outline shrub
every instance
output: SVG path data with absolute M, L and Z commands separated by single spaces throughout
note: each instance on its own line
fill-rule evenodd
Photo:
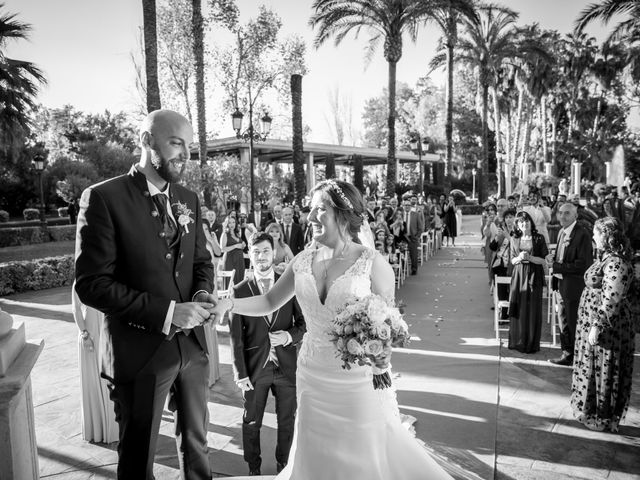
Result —
M 16 262 L 11 262 L 4 264 L 0 264 L 0 295 L 4 295 L 21 292 L 29 290 L 40 290 L 69 285 L 71 285 L 74 275 L 74 260 L 73 255 L 64 255 L 66 256 L 52 257 Z
M 9 221 L 10 216 L 8 212 L 4 210 L 0 210 L 0 223 L 5 223 Z
M 50 241 L 50 235 L 38 226 L 28 226 L 30 227 L 4 228 L 0 229 L 0 248 L 4 247 L 24 245 L 37 244 Z
M 60 241 L 66 241 L 75 240 L 76 234 L 76 225 L 63 225 L 50 227 L 48 228 L 51 240 L 55 242 Z
M 475 204 L 477 205 L 461 205 L 457 207 L 461 210 L 461 211 L 463 215 L 480 215 L 483 213 L 484 209 L 483 205 L 479 205 Z
M 69 216 L 68 211 L 68 207 L 61 207 L 57 209 L 58 215 L 60 217 L 67 217 Z
M 26 221 L 37 220 L 40 218 L 40 213 L 38 209 L 34 208 L 25 208 L 23 211 L 23 216 Z

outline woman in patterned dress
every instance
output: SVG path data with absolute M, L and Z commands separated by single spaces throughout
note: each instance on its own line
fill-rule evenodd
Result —
M 594 226 L 593 238 L 597 252 L 596 262 L 585 272 L 585 287 L 580 301 L 574 357 L 571 403 L 574 416 L 589 429 L 600 431 L 607 430 L 617 433 L 619 423 L 624 417 L 628 407 L 632 382 L 635 334 L 629 308 L 629 301 L 638 301 L 627 295 L 633 279 L 633 269 L 628 257 L 628 243 L 618 219 L 610 217 L 597 220 Z

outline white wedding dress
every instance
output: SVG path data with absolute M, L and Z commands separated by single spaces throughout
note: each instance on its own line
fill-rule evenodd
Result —
M 294 436 L 288 464 L 275 479 L 282 480 L 436 480 L 451 478 L 430 456 L 426 450 L 401 423 L 394 389 L 373 390 L 371 368 L 355 366 L 349 370 L 343 369 L 327 333 L 337 308 L 344 303 L 348 295 L 365 296 L 371 292 L 370 272 L 373 259 L 379 253 L 367 248 L 357 261 L 329 287 L 324 304 L 319 297 L 311 266 L 315 249 L 304 250 L 294 261 L 295 292 L 306 321 L 307 329 L 298 359 L 297 376 L 297 399 L 298 405 Z

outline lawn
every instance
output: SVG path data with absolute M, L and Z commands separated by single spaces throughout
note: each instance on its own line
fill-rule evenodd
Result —
M 75 241 L 63 241 L 61 242 L 51 242 L 45 243 L 11 247 L 0 248 L 0 263 L 4 263 L 12 261 L 30 260 L 32 259 L 73 254 L 75 249 Z

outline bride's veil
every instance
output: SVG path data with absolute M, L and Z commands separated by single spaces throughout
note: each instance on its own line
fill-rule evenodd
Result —
M 361 226 L 358 234 L 358 238 L 362 244 L 368 248 L 375 250 L 375 245 L 373 233 L 368 222 L 365 217 Z

